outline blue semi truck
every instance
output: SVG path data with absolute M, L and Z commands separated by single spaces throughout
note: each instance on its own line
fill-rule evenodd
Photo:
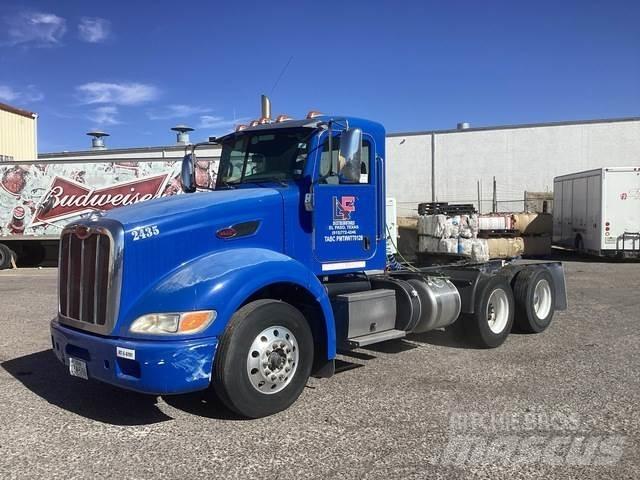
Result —
M 162 395 L 183 393 L 212 388 L 230 409 L 245 417 L 262 417 L 285 409 L 297 399 L 310 376 L 331 377 L 337 352 L 437 329 L 453 328 L 476 346 L 488 348 L 500 346 L 513 328 L 538 333 L 548 327 L 555 311 L 567 308 L 563 268 L 559 262 L 498 262 L 428 266 L 405 264 L 388 269 L 385 209 L 385 131 L 381 124 L 357 118 L 311 114 L 301 121 L 282 116 L 272 121 L 268 101 L 263 101 L 262 118 L 228 135 L 209 141 L 223 146 L 214 192 L 197 193 L 197 144 L 182 162 L 182 183 L 185 194 L 94 214 L 65 228 L 60 239 L 59 278 L 59 313 L 50 325 L 54 353 L 74 376 L 94 379 L 139 392 Z

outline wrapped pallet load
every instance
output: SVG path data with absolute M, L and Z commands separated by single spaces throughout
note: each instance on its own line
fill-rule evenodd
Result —
M 477 214 L 464 214 L 447 216 L 443 214 L 435 214 L 431 215 L 421 215 L 418 220 L 419 252 L 459 255 L 465 256 L 476 262 L 488 261 L 488 251 L 486 240 L 477 239 L 479 224 Z
M 553 227 L 553 218 L 551 214 L 539 213 L 516 213 L 512 215 L 513 219 L 513 229 L 518 230 L 523 235 L 551 235 Z
M 494 230 L 510 230 L 513 228 L 512 223 L 512 216 L 509 214 L 485 214 L 478 217 L 478 226 L 479 230 L 491 231 Z
M 459 238 L 458 242 L 458 247 L 459 253 L 468 257 L 475 262 L 485 262 L 489 260 L 489 253 L 487 241 L 486 239 L 472 238 Z
M 524 242 L 522 237 L 516 237 L 512 238 L 491 238 L 487 239 L 489 257 L 493 259 L 507 259 L 521 256 L 524 252 Z

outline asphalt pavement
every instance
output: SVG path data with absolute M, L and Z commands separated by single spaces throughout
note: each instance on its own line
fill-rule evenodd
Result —
M 71 377 L 50 351 L 49 321 L 56 313 L 56 268 L 0 271 L 0 477 L 4 478 L 251 478 L 529 478 L 533 477 L 582 478 L 639 478 L 640 470 L 640 263 L 566 262 L 569 311 L 557 313 L 551 328 L 539 335 L 512 334 L 503 346 L 494 350 L 470 349 L 439 330 L 340 355 L 337 374 L 331 379 L 311 379 L 299 400 L 288 411 L 260 420 L 237 419 L 211 395 L 203 393 L 172 397 L 146 396 Z

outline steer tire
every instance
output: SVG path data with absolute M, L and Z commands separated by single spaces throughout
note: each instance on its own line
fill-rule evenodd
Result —
M 14 251 L 4 244 L 0 244 L 0 270 L 12 268 L 12 258 L 15 262 L 16 256 Z
M 221 337 L 214 363 L 213 387 L 220 400 L 231 410 L 244 417 L 253 418 L 265 417 L 286 409 L 295 402 L 304 388 L 309 377 L 313 362 L 313 337 L 306 319 L 298 309 L 284 302 L 270 299 L 260 299 L 252 302 L 242 307 L 234 314 Z M 276 378 L 275 382 L 271 381 L 272 375 Z
M 519 332 L 528 333 L 539 333 L 545 330 L 551 323 L 554 313 L 555 296 L 554 284 L 552 276 L 548 269 L 543 268 L 527 268 L 518 273 L 514 280 L 513 287 L 515 302 L 515 326 Z
M 479 348 L 494 348 L 499 346 L 505 341 L 511 330 L 514 318 L 514 299 L 512 290 L 507 280 L 499 275 L 485 279 L 479 286 L 476 294 L 473 314 L 463 314 L 456 322 L 459 331 L 461 331 L 468 342 Z

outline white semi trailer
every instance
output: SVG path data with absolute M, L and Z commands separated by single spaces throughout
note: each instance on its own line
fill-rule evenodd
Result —
M 597 169 L 560 176 L 554 179 L 554 208 L 553 240 L 555 245 L 571 248 L 583 253 L 605 256 L 623 256 L 627 257 L 640 256 L 640 167 L 615 167 Z

